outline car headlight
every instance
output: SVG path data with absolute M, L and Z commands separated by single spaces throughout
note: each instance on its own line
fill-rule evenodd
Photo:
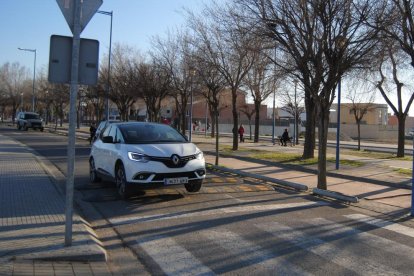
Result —
M 149 161 L 149 157 L 147 155 L 139 153 L 132 152 L 128 152 L 128 155 L 129 159 L 135 161 L 145 163 Z
M 196 159 L 201 160 L 204 158 L 203 152 L 201 151 L 197 152 L 195 155 Z

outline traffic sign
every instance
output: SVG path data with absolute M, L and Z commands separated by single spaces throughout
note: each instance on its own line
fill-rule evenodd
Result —
M 85 0 L 81 1 L 80 0 L 81 8 L 80 27 L 82 32 L 90 20 L 102 4 L 104 0 Z M 73 34 L 74 28 L 74 15 L 75 1 L 79 0 L 56 0 Z

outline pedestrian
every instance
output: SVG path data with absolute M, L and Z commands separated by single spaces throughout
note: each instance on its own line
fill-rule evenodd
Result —
M 238 131 L 240 138 L 240 142 L 244 142 L 244 136 L 243 138 L 244 132 L 245 131 L 243 126 L 241 123 L 240 126 L 238 130 Z
M 89 140 L 90 144 L 95 140 L 96 128 L 95 124 L 93 121 L 92 123 L 89 130 L 90 134 L 90 138 Z
M 280 139 L 280 141 L 281 145 L 286 146 L 287 146 L 287 141 L 291 140 L 290 139 L 289 134 L 287 129 L 285 129 Z

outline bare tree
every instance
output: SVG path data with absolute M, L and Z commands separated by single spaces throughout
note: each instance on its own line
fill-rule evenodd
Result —
M 249 131 L 250 135 L 249 139 L 252 140 L 252 118 L 255 113 L 256 115 L 256 110 L 255 108 L 251 109 L 249 105 L 246 104 L 240 108 L 240 111 L 248 118 L 249 126 Z
M 329 109 L 335 97 L 335 89 L 341 77 L 352 68 L 366 64 L 370 53 L 376 42 L 377 32 L 363 25 L 364 19 L 369 15 L 371 0 L 342 0 L 334 1 L 328 0 L 314 1 L 310 0 L 298 1 L 268 0 L 234 0 L 235 3 L 239 4 L 241 16 L 249 11 L 250 16 L 244 18 L 254 27 L 261 26 L 263 37 L 272 39 L 277 45 L 283 59 L 278 60 L 278 65 L 285 69 L 292 77 L 301 81 L 305 91 L 305 104 L 307 112 L 307 135 L 305 141 L 304 158 L 313 157 L 314 138 L 312 142 L 314 128 L 310 121 L 318 119 L 318 135 L 319 139 L 318 156 L 318 188 L 327 190 L 326 175 L 326 148 L 329 118 Z
M 13 125 L 16 115 L 17 111 L 19 107 L 23 110 L 22 101 L 25 94 L 27 95 L 29 90 L 28 76 L 28 69 L 18 63 L 4 63 L 0 68 L 0 78 L 2 85 L 3 94 L 7 100 L 12 109 L 12 115 Z
M 363 83 L 355 78 L 351 81 L 353 82 L 348 82 L 349 84 L 347 91 L 349 91 L 346 97 L 350 102 L 350 111 L 353 115 L 357 126 L 358 152 L 361 148 L 360 146 L 361 138 L 361 124 L 364 117 L 370 111 L 374 110 L 374 106 L 375 94 L 367 85 L 366 81 Z
M 193 49 L 189 35 L 185 32 L 177 32 L 175 33 L 168 33 L 167 38 L 163 40 L 159 37 L 154 38 L 153 43 L 154 52 L 151 53 L 153 59 L 158 63 L 163 65 L 170 76 L 172 89 L 170 95 L 174 97 L 176 105 L 176 110 L 180 123 L 179 128 L 184 135 L 186 129 L 190 126 L 191 122 L 186 120 L 186 115 L 189 108 L 188 104 L 189 102 L 190 96 L 193 91 L 193 81 L 195 73 L 195 70 L 193 66 Z
M 404 84 L 402 80 L 401 71 L 403 71 L 405 57 L 398 54 L 399 50 L 395 48 L 395 45 L 389 44 L 385 44 L 385 53 L 378 67 L 380 79 L 377 83 L 377 87 L 383 97 L 389 106 L 390 106 L 398 120 L 398 140 L 397 157 L 403 157 L 405 153 L 405 122 L 414 99 L 414 94 L 412 88 L 411 89 L 409 97 L 405 107 L 403 101 L 403 88 Z M 388 79 L 389 75 L 395 88 L 390 90 L 388 86 L 392 85 Z M 391 95 L 396 97 L 396 103 L 392 100 Z M 391 92 L 393 89 L 395 93 Z M 412 74 L 410 74 L 411 78 Z

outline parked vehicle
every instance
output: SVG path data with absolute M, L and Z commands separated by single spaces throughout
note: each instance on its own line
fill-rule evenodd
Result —
M 19 112 L 17 116 L 17 127 L 20 131 L 22 129 L 27 131 L 30 127 L 31 128 L 35 130 L 38 129 L 41 131 L 45 130 L 44 129 L 43 120 L 41 119 L 39 114 L 32 112 Z
M 122 122 L 109 124 L 103 131 L 101 138 L 96 140 L 92 147 L 89 159 L 90 171 L 90 182 L 97 182 L 104 178 L 115 182 L 119 193 L 123 198 L 131 197 L 133 189 L 144 189 L 164 187 L 175 185 L 184 185 L 188 192 L 199 192 L 206 174 L 205 161 L 202 151 L 197 146 L 190 142 L 180 133 L 169 125 L 145 122 Z

